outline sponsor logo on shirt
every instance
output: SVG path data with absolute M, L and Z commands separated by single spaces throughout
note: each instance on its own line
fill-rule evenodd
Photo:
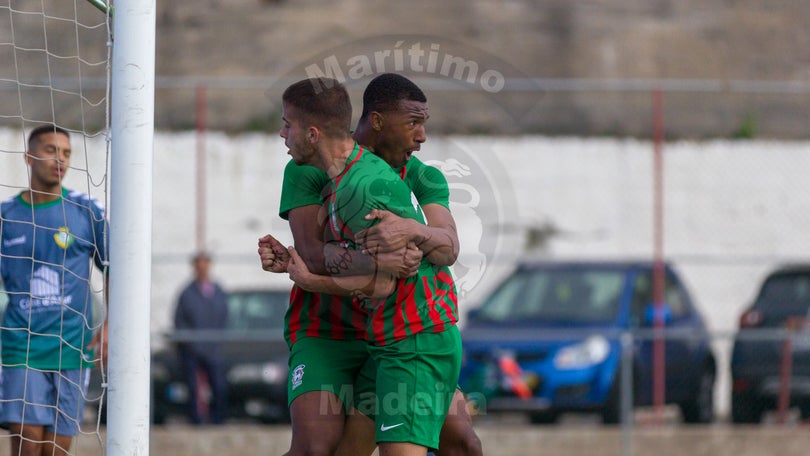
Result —
M 53 307 L 57 307 L 63 304 L 69 305 L 72 301 L 72 296 L 62 296 L 61 278 L 58 272 L 46 266 L 42 266 L 35 270 L 30 282 L 30 298 L 23 298 L 20 302 L 20 307 L 25 310 L 38 311 L 46 311 Z
M 18 237 L 4 240 L 3 245 L 6 247 L 10 247 L 23 244 L 26 242 L 26 237 L 27 236 L 23 235 Z

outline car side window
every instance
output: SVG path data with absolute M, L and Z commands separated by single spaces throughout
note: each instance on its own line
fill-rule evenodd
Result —
M 633 323 L 639 324 L 643 321 L 646 309 L 654 301 L 653 288 L 653 277 L 651 271 L 647 271 L 637 275 L 633 287 L 633 291 L 630 314 Z M 665 279 L 664 290 L 664 302 L 668 308 L 670 317 L 675 318 L 683 317 L 689 313 L 688 301 L 682 289 L 671 274 L 667 274 Z
M 279 329 L 283 327 L 285 313 L 289 297 L 288 292 L 262 291 L 256 292 L 234 292 L 229 294 L 228 301 L 229 312 L 228 317 L 228 328 L 234 330 L 269 329 Z
M 689 312 L 687 299 L 681 287 L 677 284 L 672 276 L 668 274 L 666 278 L 665 289 L 665 302 L 669 308 L 672 318 L 682 317 L 688 314 Z
M 810 276 L 805 273 L 778 273 L 769 277 L 764 283 L 755 304 L 757 308 L 774 315 L 779 315 L 783 318 L 777 319 L 781 322 L 785 316 L 805 316 L 810 315 Z
M 648 273 L 641 273 L 636 276 L 633 286 L 630 314 L 631 322 L 635 325 L 640 326 L 644 320 L 645 311 L 647 306 L 651 304 L 653 300 L 651 275 Z
M 263 329 L 272 327 L 273 315 L 273 308 L 267 305 L 265 296 L 259 295 L 253 295 L 246 303 L 244 310 L 244 317 L 247 322 L 247 327 L 250 329 Z

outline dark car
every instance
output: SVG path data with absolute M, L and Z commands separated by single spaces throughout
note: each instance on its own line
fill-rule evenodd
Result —
M 249 418 L 264 422 L 284 422 L 289 420 L 287 400 L 288 348 L 283 338 L 284 317 L 289 301 L 289 290 L 238 290 L 229 292 L 227 330 L 215 334 L 207 331 L 204 336 L 223 340 L 223 352 L 226 363 L 228 390 L 228 418 Z M 190 331 L 178 332 L 169 335 L 169 348 L 154 353 L 152 357 L 152 390 L 153 398 L 152 413 L 154 423 L 163 423 L 167 417 L 174 415 L 186 415 L 189 396 L 189 391 L 183 379 L 178 355 L 172 343 L 201 336 Z
M 618 423 L 621 418 L 621 372 L 632 372 L 632 398 L 635 405 L 653 404 L 654 343 L 651 336 L 654 316 L 661 315 L 664 326 L 664 397 L 666 402 L 679 404 L 685 422 L 702 423 L 713 421 L 713 391 L 716 374 L 716 364 L 704 322 L 686 289 L 673 268 L 665 266 L 664 303 L 656 307 L 653 303 L 653 265 L 649 262 L 621 261 L 607 262 L 591 261 L 523 262 L 479 307 L 469 313 L 462 334 L 464 356 L 459 384 L 480 412 L 524 411 L 534 423 L 554 422 L 562 412 L 599 412 L 604 423 Z M 632 367 L 622 369 L 622 334 L 632 335 Z
M 732 388 L 731 413 L 733 423 L 753 423 L 760 422 L 765 412 L 778 406 L 780 393 L 790 397 L 786 405 L 798 406 L 803 419 L 810 419 L 810 333 L 807 328 L 810 314 L 810 265 L 783 265 L 769 273 L 764 280 L 752 305 L 743 312 L 739 320 L 739 330 L 735 338 L 731 361 Z M 788 326 L 794 329 L 792 343 L 789 352 L 785 351 Z M 788 365 L 793 374 L 788 377 L 782 369 Z
M 289 301 L 289 290 L 244 289 L 229 292 L 227 329 L 223 331 L 173 331 L 167 335 L 166 348 L 153 352 L 151 363 L 152 393 L 152 419 L 155 424 L 160 424 L 172 417 L 186 418 L 188 409 L 189 391 L 183 378 L 180 361 L 176 348 L 176 343 L 184 340 L 215 339 L 223 342 L 223 352 L 226 363 L 228 390 L 228 419 L 247 419 L 266 423 L 285 422 L 289 421 L 287 401 L 288 348 L 283 337 L 284 317 Z M 97 411 L 102 394 L 100 369 L 94 369 L 91 375 L 87 406 L 90 412 Z M 105 408 L 101 409 L 101 421 L 106 421 Z

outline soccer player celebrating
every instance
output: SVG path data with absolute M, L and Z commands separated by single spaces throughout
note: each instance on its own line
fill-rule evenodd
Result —
M 419 87 L 400 74 L 381 74 L 370 82 L 363 95 L 363 111 L 353 138 L 368 147 L 392 166 L 412 190 L 424 212 L 429 226 L 398 217 L 387 211 L 374 211 L 372 217 L 381 219 L 374 227 L 358 233 L 367 248 L 375 253 L 370 265 L 368 257 L 355 250 L 345 252 L 351 274 L 372 274 L 376 262 L 380 269 L 386 269 L 386 257 L 404 269 L 413 259 L 403 260 L 403 248 L 414 241 L 432 264 L 447 265 L 454 263 L 458 254 L 458 241 L 455 224 L 449 209 L 449 191 L 446 180 L 440 171 L 424 164 L 413 154 L 426 139 L 425 124 L 428 118 L 427 99 Z M 304 394 L 289 389 L 293 412 L 293 448 L 308 454 L 333 454 L 342 430 L 344 434 L 337 451 L 338 456 L 370 454 L 375 447 L 374 422 L 361 413 L 352 413 L 344 430 L 342 407 L 331 407 L 326 412 L 319 405 L 337 401 L 334 385 L 338 384 L 343 391 L 350 390 L 345 383 L 351 383 L 350 372 L 359 370 L 356 363 L 364 361 L 365 345 L 357 340 L 333 340 L 334 335 L 343 335 L 346 331 L 333 331 L 330 324 L 330 330 L 311 338 L 315 332 L 298 329 L 298 340 L 307 340 L 291 359 L 291 368 L 309 359 L 305 365 L 326 366 L 330 369 L 317 369 L 318 374 L 302 380 L 299 390 L 313 389 Z M 321 190 L 330 183 L 325 173 L 311 166 L 299 166 L 290 161 L 285 170 L 280 215 L 289 220 L 297 249 L 310 270 L 325 274 L 323 233 L 317 214 L 322 205 Z M 441 431 L 439 456 L 468 455 L 482 455 L 481 443 L 474 431 L 463 394 L 457 389 L 450 410 Z M 311 298 L 309 293 L 295 287 L 288 316 L 295 314 L 296 328 L 308 327 L 311 315 L 318 315 L 319 327 L 325 327 L 324 322 L 337 322 L 323 307 L 313 313 L 312 308 L 322 302 L 334 302 L 335 297 Z M 354 399 L 361 411 L 373 416 L 374 395 L 373 363 L 369 363 L 354 380 Z M 264 269 L 275 272 L 286 272 L 286 249 L 268 234 L 259 241 L 259 252 Z M 341 355 L 347 351 L 359 352 L 358 356 L 346 357 Z M 352 320 L 336 323 L 351 329 Z M 403 270 L 399 277 L 411 275 Z M 309 410 L 302 404 L 312 402 Z M 303 422 L 318 424 L 306 427 Z
M 353 277 L 313 276 L 294 253 L 290 268 L 291 277 L 306 289 L 329 290 L 342 294 L 353 292 L 384 298 L 367 302 L 371 314 L 368 326 L 368 334 L 374 359 L 377 363 L 378 424 L 377 439 L 384 454 L 400 450 L 421 452 L 437 446 L 439 429 L 454 391 L 459 344 L 455 321 L 455 291 L 447 268 L 423 260 L 415 277 L 398 280 L 390 274 L 379 274 L 372 280 L 351 281 Z M 334 81 L 309 80 L 290 87 L 284 97 L 285 123 L 282 134 L 296 163 L 312 163 L 334 178 L 337 186 L 330 196 L 330 224 L 335 237 L 345 247 L 355 247 L 353 234 L 375 223 L 374 217 L 362 217 L 373 209 L 392 210 L 381 214 L 384 221 L 396 214 L 415 221 L 421 219 L 421 209 L 411 201 L 411 192 L 389 165 L 353 143 L 341 123 L 329 125 L 326 119 L 350 119 L 350 105 L 344 89 Z M 434 369 L 428 379 L 402 373 L 403 369 L 415 369 L 419 372 L 428 372 L 421 363 L 430 364 L 441 359 L 451 367 L 441 374 Z M 344 112 L 316 110 L 313 118 L 311 97 L 322 98 L 323 93 L 330 94 L 323 100 L 328 107 L 344 106 Z M 349 253 L 357 251 L 350 249 L 326 264 L 335 272 L 348 268 Z M 415 109 L 417 120 L 404 123 L 422 135 L 426 109 Z M 435 337 L 447 339 L 441 342 L 428 344 L 437 351 L 407 345 Z M 402 164 L 425 138 L 419 137 L 405 150 L 399 152 Z M 392 398 L 396 403 L 409 404 L 409 410 L 391 409 Z M 392 108 L 386 121 L 393 122 L 397 110 Z M 395 285 L 400 293 L 388 294 Z M 300 114 L 302 99 L 307 103 Z M 374 122 L 383 120 L 378 112 Z M 443 380 L 452 380 L 447 388 Z M 441 391 L 437 394 L 437 380 Z M 429 294 L 431 305 L 426 302 Z

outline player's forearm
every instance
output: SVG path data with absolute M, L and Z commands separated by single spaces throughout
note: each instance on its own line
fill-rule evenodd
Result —
M 297 285 L 306 290 L 312 292 L 343 296 L 356 296 L 376 298 L 383 298 L 388 296 L 394 291 L 396 284 L 396 279 L 388 274 L 383 274 L 360 276 L 338 277 L 313 274 L 297 282 Z
M 310 267 L 310 271 L 316 273 L 335 277 L 354 276 L 365 276 L 377 273 L 377 267 L 372 257 L 358 250 L 354 250 L 343 247 L 335 243 L 326 243 L 322 249 L 323 259 L 321 266 L 322 271 L 317 271 Z
M 440 266 L 449 266 L 455 263 L 459 253 L 459 243 L 455 227 L 434 227 L 417 223 L 412 240 L 419 248 L 430 263 Z
M 310 271 L 316 274 L 336 276 L 365 275 L 375 273 L 375 268 L 374 263 L 370 256 L 359 251 L 347 249 L 333 244 L 321 244 L 321 249 L 300 250 L 302 258 Z

